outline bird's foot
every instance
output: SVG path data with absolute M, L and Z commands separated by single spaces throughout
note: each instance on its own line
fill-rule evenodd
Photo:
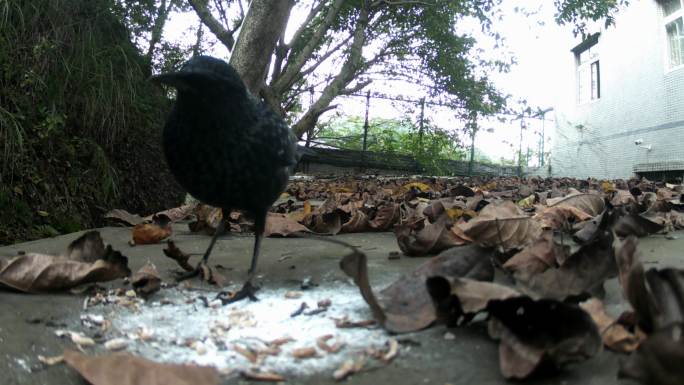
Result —
M 202 280 L 220 287 L 223 287 L 226 281 L 224 277 L 213 269 L 206 263 L 202 259 L 197 265 L 194 270 L 188 271 L 182 273 L 176 278 L 176 282 L 180 282 L 185 280 L 199 276 Z
M 218 299 L 225 305 L 239 301 L 243 299 L 248 298 L 252 301 L 259 301 L 255 294 L 261 288 L 252 284 L 251 279 L 246 281 L 242 288 L 236 292 L 228 292 L 222 291 L 217 294 L 216 299 Z
M 201 274 L 202 270 L 201 266 L 199 266 L 203 263 L 201 261 L 195 268 L 194 270 L 186 271 L 177 275 L 176 280 L 176 282 L 181 282 L 198 276 Z

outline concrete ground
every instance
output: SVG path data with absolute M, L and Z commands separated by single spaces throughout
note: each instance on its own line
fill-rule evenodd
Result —
M 43 368 L 37 360 L 37 355 L 51 356 L 60 354 L 65 347 L 73 348 L 73 343 L 55 337 L 54 330 L 61 328 L 79 330 L 84 296 L 67 294 L 31 295 L 2 291 L 0 297 L 0 382 L 7 385 L 20 384 L 84 384 L 78 373 L 64 365 Z M 400 336 L 402 342 L 400 355 L 390 364 L 357 374 L 344 381 L 355 384 L 506 384 L 499 371 L 497 343 L 488 338 L 484 325 L 448 330 L 440 324 L 423 331 Z M 259 269 L 263 286 L 261 293 L 284 288 L 296 289 L 302 279 L 309 276 L 320 283 L 349 284 L 337 265 L 346 249 L 311 239 L 286 238 L 264 239 Z M 340 234 L 336 237 L 360 248 L 368 255 L 370 279 L 376 290 L 422 263 L 427 259 L 403 257 L 397 260 L 388 260 L 388 253 L 399 250 L 393 233 Z M 632 384 L 615 378 L 620 356 L 604 350 L 600 355 L 586 362 L 570 367 L 555 377 L 525 381 L 531 384 L 566 384 L 589 385 Z M 129 246 L 130 228 L 99 228 L 104 240 L 129 258 L 129 265 L 134 272 L 149 260 L 155 264 L 165 281 L 172 282 L 172 271 L 177 269 L 175 263 L 162 255 L 163 245 Z M 252 236 L 228 235 L 218 241 L 210 262 L 227 267 L 221 272 L 233 282 L 240 282 L 244 277 L 253 241 Z M 657 235 L 641 240 L 640 249 L 646 268 L 670 266 L 684 268 L 684 232 L 668 236 Z M 0 258 L 15 256 L 20 249 L 27 252 L 60 253 L 80 232 L 54 238 L 13 245 L 0 248 Z M 185 225 L 177 225 L 172 238 L 184 252 L 202 253 L 208 244 L 209 237 L 189 233 Z M 332 384 L 331 371 L 288 379 L 288 383 Z M 607 303 L 609 311 L 615 312 L 622 308 L 617 282 L 613 279 L 607 283 Z M 225 379 L 225 383 L 248 383 L 243 378 L 233 376 Z M 454 334 L 453 340 L 443 338 L 447 330 Z M 109 285 L 120 286 L 120 282 Z

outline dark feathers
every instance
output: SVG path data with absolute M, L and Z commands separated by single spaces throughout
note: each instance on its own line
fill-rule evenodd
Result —
M 205 203 L 226 209 L 239 209 L 248 211 L 259 222 L 276 199 L 285 187 L 291 170 L 296 163 L 296 144 L 285 122 L 265 105 L 250 95 L 236 71 L 222 60 L 200 55 L 188 61 L 179 72 L 157 76 L 158 80 L 175 87 L 178 91 L 176 103 L 164 129 L 163 141 L 165 153 L 171 172 L 189 193 Z

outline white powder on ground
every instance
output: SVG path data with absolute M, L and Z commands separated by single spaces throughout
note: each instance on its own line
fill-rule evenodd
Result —
M 384 349 L 390 337 L 385 331 L 377 326 L 369 328 L 337 328 L 333 318 L 348 318 L 351 322 L 371 319 L 372 315 L 357 287 L 343 282 L 334 282 L 301 292 L 302 296 L 296 299 L 288 299 L 284 296 L 289 290 L 265 288 L 256 293 L 260 301 L 253 302 L 248 300 L 214 308 L 206 307 L 199 297 L 204 296 L 211 301 L 217 293 L 175 289 L 162 290 L 156 297 L 143 304 L 138 312 L 117 307 L 109 317 L 112 321 L 111 337 L 132 336 L 144 329 L 153 336 L 146 341 L 138 339 L 130 342 L 127 351 L 159 362 L 190 363 L 213 366 L 221 370 L 231 370 L 240 371 L 257 368 L 263 371 L 271 371 L 287 376 L 304 376 L 319 373 L 331 375 L 344 361 L 356 359 L 367 349 Z M 260 355 L 264 359 L 254 364 L 233 348 L 236 344 L 246 348 L 263 349 L 269 341 L 289 336 L 294 340 L 281 346 L 281 352 L 277 355 Z M 304 301 L 309 305 L 305 312 L 318 308 L 316 303 L 327 299 L 332 302 L 327 311 L 315 315 L 290 317 Z M 317 347 L 317 338 L 329 334 L 335 336 L 327 342 L 330 346 L 339 340 L 346 345 L 337 353 L 328 353 Z M 318 355 L 314 358 L 298 359 L 291 354 L 295 348 L 315 347 Z M 173 304 L 163 304 L 158 301 L 160 297 L 172 300 Z

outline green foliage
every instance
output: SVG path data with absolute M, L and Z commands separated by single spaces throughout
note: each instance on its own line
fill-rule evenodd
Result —
M 2 115 L 4 121 L 9 121 L 15 128 L 14 139 L 17 132 L 23 132 L 25 137 L 46 139 L 63 130 L 66 135 L 87 133 L 103 145 L 111 145 L 132 119 L 146 120 L 137 104 L 155 102 L 135 79 L 142 79 L 141 67 L 143 63 L 128 40 L 126 31 L 112 14 L 106 12 L 108 1 L 103 0 L 81 1 L 56 1 L 40 0 L 28 2 L 16 0 L 1 0 L 5 5 L 0 7 L 0 63 L 2 75 L 0 79 Z M 78 16 L 78 22 L 69 22 Z
M 424 124 L 422 137 L 418 128 L 409 118 L 399 119 L 388 119 L 376 118 L 370 120 L 367 138 L 367 150 L 372 152 L 407 155 L 415 157 L 428 172 L 439 173 L 440 159 L 460 160 L 465 158 L 465 150 L 459 146 L 459 142 L 456 137 L 433 125 L 429 121 Z M 364 118 L 356 116 L 341 118 L 336 118 L 320 124 L 320 129 L 317 135 L 316 143 L 338 148 L 357 150 L 363 150 Z
M 113 206 L 123 207 L 135 198 L 121 196 L 124 178 L 120 177 L 122 160 L 115 161 L 124 144 L 144 132 L 145 140 L 158 140 L 150 134 L 158 134 L 168 103 L 161 90 L 147 82 L 143 70 L 146 63 L 129 39 L 127 31 L 111 11 L 111 0 L 0 0 L 0 129 L 0 244 L 70 231 L 101 223 L 102 211 Z
M 621 6 L 627 6 L 630 0 L 553 0 L 558 10 L 556 17 L 556 22 L 562 25 L 569 24 L 574 26 L 573 32 L 576 36 L 580 34 L 585 35 L 587 26 L 587 20 L 596 21 L 603 20 L 606 28 L 615 23 L 615 16 Z
M 431 1 L 379 2 L 370 12 L 370 22 L 366 32 L 364 54 L 366 58 L 357 72 L 357 81 L 362 81 L 367 76 L 376 80 L 398 80 L 419 85 L 433 99 L 455 106 L 458 112 L 467 117 L 473 110 L 484 116 L 500 111 L 505 106 L 505 97 L 498 92 L 486 75 L 491 71 L 507 71 L 513 59 L 504 57 L 494 61 L 478 60 L 474 49 L 475 41 L 472 37 L 457 33 L 456 26 L 465 18 L 474 18 L 480 21 L 484 31 L 488 32 L 492 23 L 493 9 L 501 0 L 463 0 L 459 1 Z M 361 8 L 366 4 L 363 0 L 345 1 L 335 20 L 311 57 L 306 59 L 313 65 L 327 54 L 330 48 L 354 31 Z M 296 58 L 326 17 L 326 10 L 315 16 L 299 37 L 292 42 L 292 53 L 289 60 Z M 297 88 L 306 88 L 323 78 L 334 75 L 315 72 L 306 82 L 311 83 Z M 332 0 L 327 0 L 328 5 L 332 5 Z M 342 53 L 348 55 L 348 49 Z
M 185 42 L 171 42 L 162 38 L 149 52 L 151 36 L 156 28 L 162 28 L 167 20 L 170 13 L 188 11 L 190 7 L 185 0 L 114 0 L 111 9 L 112 13 L 120 20 L 128 32 L 130 41 L 134 43 L 140 53 L 145 55 L 149 53 L 152 57 L 145 57 L 146 63 L 145 72 L 149 75 L 154 70 L 160 73 L 177 70 L 180 66 L 191 54 L 193 47 Z

